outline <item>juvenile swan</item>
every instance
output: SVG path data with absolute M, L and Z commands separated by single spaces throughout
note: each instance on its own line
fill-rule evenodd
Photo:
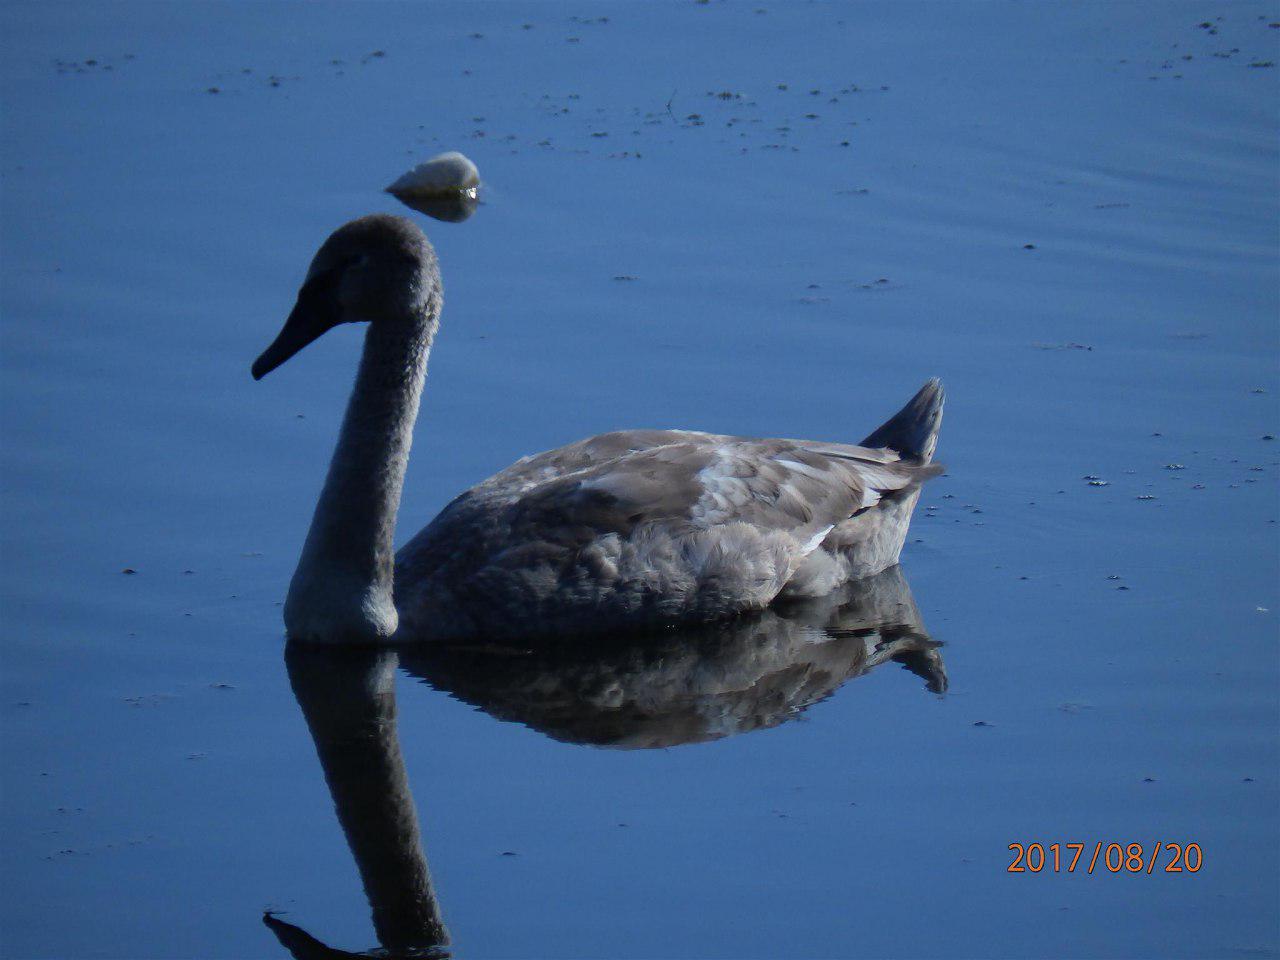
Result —
M 420 228 L 404 218 L 374 214 L 348 223 L 331 235 L 317 253 L 282 331 L 251 367 L 258 380 L 340 322 L 369 322 L 363 355 L 333 458 L 283 610 L 289 636 L 314 642 L 515 639 L 555 634 L 588 634 L 714 619 L 767 607 L 777 597 L 822 595 L 844 581 L 873 575 L 897 562 L 921 482 L 941 471 L 932 461 L 942 414 L 941 382 L 930 380 L 906 407 L 857 446 L 804 440 L 742 438 L 679 430 L 632 430 L 604 434 L 520 460 L 459 496 L 397 554 L 392 551 L 396 517 L 430 348 L 442 308 L 442 286 L 436 255 Z

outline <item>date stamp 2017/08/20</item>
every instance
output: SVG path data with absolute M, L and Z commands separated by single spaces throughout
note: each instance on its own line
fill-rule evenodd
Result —
M 1073 873 L 1078 869 L 1090 874 L 1103 869 L 1111 873 L 1153 874 L 1158 868 L 1165 873 L 1196 873 L 1203 867 L 1203 857 L 1199 843 L 1156 842 L 1150 846 L 1136 842 L 1126 844 L 1097 842 L 1090 848 L 1086 843 L 1009 843 L 1008 848 L 1013 854 L 1013 860 L 1006 869 L 1010 873 Z

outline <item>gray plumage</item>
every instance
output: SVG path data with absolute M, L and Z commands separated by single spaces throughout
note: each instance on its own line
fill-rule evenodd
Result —
M 417 227 L 400 217 L 365 217 L 340 229 L 323 245 L 284 332 L 254 366 L 259 377 L 339 321 L 369 319 L 365 353 L 334 459 L 285 608 L 289 635 L 312 640 L 421 640 L 601 633 L 681 622 L 703 622 L 764 608 L 781 596 L 819 596 L 850 580 L 874 575 L 897 562 L 921 482 L 941 470 L 932 463 L 943 406 L 942 386 L 932 379 L 905 408 L 859 446 L 806 440 L 752 439 L 678 430 L 634 430 L 603 434 L 522 460 L 462 494 L 394 557 L 394 604 L 390 544 L 430 343 L 438 321 L 442 290 L 434 253 Z M 333 263 L 351 263 L 349 278 Z
M 913 496 L 915 486 L 937 468 L 904 461 L 894 451 L 781 439 L 748 439 L 684 431 L 636 430 L 605 434 L 523 460 L 464 493 L 397 554 L 398 599 L 409 633 L 448 637 L 585 632 L 714 619 L 765 607 L 781 594 L 819 595 L 854 577 L 869 576 L 896 562 L 906 518 L 884 525 L 896 495 Z

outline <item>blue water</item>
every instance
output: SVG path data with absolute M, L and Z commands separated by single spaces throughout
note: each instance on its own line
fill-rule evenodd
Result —
M 1280 322 L 1278 68 L 1280 9 L 1253 2 L 1085 4 L 729 4 L 145 5 L 0 5 L 0 562 L 5 632 L 0 654 L 0 954 L 9 957 L 285 957 L 263 911 L 350 952 L 378 946 L 356 864 L 285 666 L 280 610 L 351 381 L 360 331 L 338 329 L 259 385 L 247 368 L 286 316 L 313 250 L 335 226 L 371 210 L 410 213 L 380 189 L 432 153 L 459 148 L 480 166 L 485 204 L 462 225 L 420 219 L 440 253 L 447 297 L 400 516 L 403 542 L 455 494 L 520 456 L 612 428 L 650 426 L 857 441 L 935 374 L 950 393 L 939 454 L 949 472 L 926 488 L 902 566 L 950 681 L 945 695 L 887 662 L 775 722 L 700 743 L 618 751 L 570 742 L 400 671 L 397 730 L 439 908 L 459 957 L 1215 957 L 1280 955 L 1280 497 Z M 1205 863 L 1196 874 L 1008 873 L 1010 842 L 1198 843 Z

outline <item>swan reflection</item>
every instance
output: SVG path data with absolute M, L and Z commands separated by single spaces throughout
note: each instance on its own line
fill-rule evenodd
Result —
M 937 643 L 928 637 L 901 569 L 896 566 L 875 577 L 847 584 L 827 597 L 770 608 L 760 614 L 694 630 L 685 629 L 610 641 L 568 642 L 531 649 L 496 646 L 422 645 L 401 650 L 401 665 L 407 672 L 500 719 L 517 721 L 560 741 L 621 748 L 657 748 L 707 741 L 781 724 L 829 695 L 845 682 L 891 660 L 922 677 L 929 691 L 943 693 L 948 681 Z
M 263 919 L 294 958 L 381 957 L 447 957 L 449 937 L 430 878 L 397 734 L 394 677 L 396 667 L 500 719 L 519 722 L 561 741 L 619 748 L 655 748 L 712 740 L 784 723 L 833 693 L 845 682 L 890 661 L 921 677 L 927 690 L 940 694 L 948 686 L 939 643 L 929 637 L 901 570 L 896 566 L 876 577 L 851 584 L 825 599 L 769 609 L 760 615 L 710 627 L 614 641 L 565 642 L 536 649 L 481 645 L 427 645 L 391 649 L 327 647 L 292 642 L 285 651 L 291 685 L 312 734 L 339 819 L 363 880 L 381 950 L 352 954 L 330 948 L 300 928 L 269 914 Z

